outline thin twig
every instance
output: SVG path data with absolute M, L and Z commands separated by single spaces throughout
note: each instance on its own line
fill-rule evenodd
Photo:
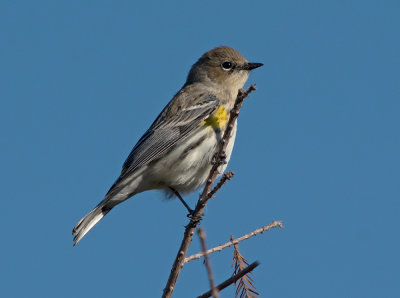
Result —
M 250 272 L 260 264 L 258 263 L 260 262 L 256 261 L 254 262 L 244 269 L 238 272 L 238 273 L 217 286 L 216 288 L 220 291 L 227 287 L 243 276 Z M 197 297 L 198 298 L 206 298 L 211 297 L 211 291 L 209 291 Z
M 170 298 L 174 290 L 178 278 L 184 264 L 184 260 L 190 244 L 192 240 L 195 229 L 201 220 L 201 216 L 209 198 L 206 197 L 210 193 L 213 184 L 218 174 L 219 174 L 218 169 L 221 164 L 222 160 L 218 160 L 217 162 L 214 162 L 202 193 L 200 196 L 190 221 L 188 225 L 186 226 L 183 238 L 175 260 L 172 267 L 171 272 L 162 296 L 164 298 Z M 221 141 L 221 148 L 216 156 L 219 158 L 225 155 L 225 151 L 232 132 L 241 107 L 244 100 L 252 91 L 256 90 L 255 85 L 251 85 L 247 91 L 240 89 L 233 108 L 230 113 L 230 117 L 225 132 Z
M 209 254 L 219 251 L 236 244 L 251 237 L 252 237 L 269 230 L 272 228 L 274 228 L 278 227 L 283 228 L 282 222 L 280 221 L 273 221 L 271 224 L 267 225 L 255 230 L 252 232 L 235 239 L 226 243 L 213 248 L 209 249 L 206 253 Z M 195 259 L 197 259 L 201 258 L 205 254 L 202 252 L 189 256 L 184 259 L 184 263 L 186 263 Z
M 206 252 L 207 248 L 206 250 L 205 234 L 202 228 L 200 226 L 198 230 L 198 235 L 200 239 L 202 250 L 205 254 L 204 255 L 205 264 L 207 271 L 208 276 L 212 295 L 214 298 L 218 298 L 219 296 L 218 291 L 215 286 L 214 280 L 211 268 L 211 264 L 210 264 L 208 255 Z
M 212 198 L 226 182 L 228 180 L 232 180 L 230 179 L 234 176 L 234 172 L 230 171 L 229 171 L 225 173 L 224 174 L 221 178 L 217 185 L 212 189 L 208 195 L 209 198 Z

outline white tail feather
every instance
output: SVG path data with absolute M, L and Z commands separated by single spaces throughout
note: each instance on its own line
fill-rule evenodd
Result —
M 88 214 L 80 220 L 76 226 L 74 228 L 72 233 L 74 237 L 73 242 L 74 240 L 74 246 L 78 244 L 78 243 L 96 224 L 107 214 L 109 210 L 105 211 L 101 210 L 103 206 L 99 205 Z

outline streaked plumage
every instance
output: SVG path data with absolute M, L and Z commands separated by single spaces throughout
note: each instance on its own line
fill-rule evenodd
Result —
M 204 184 L 212 166 L 211 161 L 217 150 L 228 120 L 229 112 L 233 106 L 239 89 L 245 84 L 250 70 L 263 65 L 248 62 L 240 53 L 230 47 L 218 47 L 204 54 L 192 67 L 185 84 L 163 110 L 151 126 L 139 140 L 132 150 L 125 162 L 120 176 L 109 190 L 105 197 L 90 213 L 80 220 L 73 230 L 75 246 L 87 232 L 115 206 L 138 193 L 148 190 L 156 189 L 170 191 L 171 188 L 182 194 L 194 191 Z M 236 133 L 236 124 L 226 151 L 226 162 L 230 160 Z M 219 169 L 220 173 L 224 172 L 226 164 Z

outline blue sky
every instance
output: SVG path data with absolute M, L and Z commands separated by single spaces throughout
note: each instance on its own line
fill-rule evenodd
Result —
M 274 230 L 240 244 L 240 250 L 250 262 L 258 260 L 262 263 L 254 272 L 255 285 L 264 297 L 399 297 L 400 242 L 399 238 L 400 190 L 399 184 L 400 120 L 400 2 L 396 1 L 346 1 L 158 1 L 0 1 L 0 121 L 2 238 L 0 262 L 0 294 L 6 297 L 160 297 L 187 223 L 186 212 L 178 201 L 164 201 L 158 191 L 145 192 L 117 207 L 73 249 L 71 230 L 78 220 L 98 203 L 118 175 L 122 164 L 132 147 L 165 105 L 182 85 L 191 66 L 202 53 L 216 46 L 229 45 L 239 50 L 251 61 L 266 64 L 253 72 L 248 83 L 257 83 L 258 90 L 247 99 L 240 115 L 237 139 L 229 169 L 237 173 L 233 179 L 207 207 L 203 226 L 207 234 L 207 245 L 211 247 L 227 241 L 231 234 L 239 236 L 274 220 L 283 220 L 285 230 Z M 183 268 L 174 297 L 193 297 L 208 290 L 206 271 L 201 261 L 193 261 Z M 232 249 L 211 256 L 216 283 L 221 282 L 231 275 Z M 195 238 L 189 253 L 200 251 L 199 240 Z M 198 195 L 194 193 L 186 199 L 193 207 Z M 233 297 L 231 288 L 222 292 L 221 297 Z

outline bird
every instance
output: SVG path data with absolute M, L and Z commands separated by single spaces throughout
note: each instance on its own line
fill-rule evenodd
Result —
M 205 52 L 191 68 L 184 85 L 164 108 L 149 128 L 138 141 L 123 164 L 122 171 L 101 202 L 89 213 L 78 222 L 72 230 L 74 246 L 108 213 L 116 206 L 139 193 L 150 190 L 161 190 L 172 196 L 177 196 L 191 213 L 191 210 L 182 197 L 200 188 L 206 181 L 210 172 L 215 155 L 219 150 L 221 140 L 229 119 L 229 114 L 233 107 L 239 90 L 243 87 L 249 76 L 250 71 L 264 65 L 260 63 L 250 63 L 239 51 L 227 46 L 221 46 Z M 218 169 L 219 176 L 225 170 L 230 159 L 236 135 L 237 122 L 235 121 L 231 136 L 227 145 L 225 156 L 225 161 Z

